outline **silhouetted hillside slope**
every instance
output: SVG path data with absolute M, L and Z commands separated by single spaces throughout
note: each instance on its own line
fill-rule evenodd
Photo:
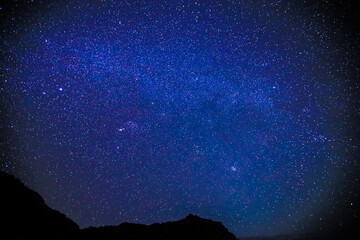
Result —
M 117 226 L 92 227 L 80 230 L 77 224 L 63 214 L 48 207 L 40 195 L 27 187 L 19 180 L 10 175 L 0 171 L 0 240 L 28 240 L 36 239 L 41 240 L 45 239 L 66 240 L 155 240 L 236 240 L 235 236 L 231 233 L 219 222 L 201 218 L 190 214 L 184 219 L 178 221 L 162 223 L 157 223 L 150 225 L 124 223 Z M 267 237 L 249 238 L 241 238 L 239 239 L 264 240 L 317 240 L 360 239 L 359 226 L 359 219 L 352 215 L 343 218 L 344 226 L 340 227 L 334 227 L 318 233 L 310 234 L 288 235 Z
M 8 240 L 57 239 L 55 240 L 66 239 L 103 240 L 112 239 L 135 240 L 150 240 L 154 239 L 161 240 L 203 240 L 235 240 L 236 238 L 219 222 L 201 218 L 190 214 L 183 220 L 159 224 L 159 223 L 148 225 L 125 223 L 115 226 L 108 226 L 96 228 L 92 227 L 86 229 L 80 230 L 77 224 L 63 214 L 48 207 L 40 195 L 27 187 L 19 180 L 10 175 L 0 171 L 0 239 Z
M 45 239 L 66 240 L 155 240 L 236 240 L 235 236 L 231 233 L 219 222 L 201 218 L 190 214 L 185 218 L 178 221 L 162 223 L 157 223 L 150 225 L 124 223 L 117 226 L 92 227 L 80 230 L 77 224 L 63 214 L 48 207 L 40 195 L 27 187 L 19 180 L 10 175 L 0 171 L 0 240 L 28 240 L 36 239 L 41 240 Z M 342 219 L 345 225 L 340 228 L 335 226 L 320 233 L 251 238 L 241 238 L 239 239 L 263 240 L 317 240 L 360 239 L 359 226 L 359 220 L 352 215 Z
M 109 240 L 116 239 L 137 240 L 186 240 L 236 240 L 235 236 L 231 233 L 219 222 L 201 218 L 190 214 L 184 219 L 178 221 L 162 223 L 161 224 L 157 223 L 150 225 L 124 223 L 117 226 L 108 226 L 96 228 L 89 228 L 81 230 L 81 239 L 94 240 Z
M 68 239 L 80 230 L 79 229 L 78 225 L 61 213 L 48 207 L 40 195 L 27 187 L 19 180 L 5 173 L 0 171 L 0 239 L 54 239 Z

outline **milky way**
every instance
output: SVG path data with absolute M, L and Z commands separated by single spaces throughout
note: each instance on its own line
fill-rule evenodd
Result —
M 336 8 L 325 0 L 314 3 L 291 1 L 129 1 L 31 1 L 9 7 L 1 6 L 0 13 L 6 17 L 1 37 L 1 98 L 3 107 L 1 127 L 6 134 L 1 140 L 2 152 L 1 169 L 14 174 L 42 195 L 48 205 L 66 214 L 82 227 L 116 224 L 126 221 L 147 224 L 179 219 L 191 213 L 223 222 L 226 227 L 237 235 L 262 235 L 304 232 L 322 229 L 331 224 L 343 224 L 338 210 L 344 208 L 353 213 L 354 204 L 350 187 L 358 182 L 356 174 L 359 168 L 355 153 L 358 147 L 357 129 L 354 123 L 358 102 L 356 91 L 359 73 L 355 59 L 357 45 L 345 34 L 340 21 L 330 10 Z

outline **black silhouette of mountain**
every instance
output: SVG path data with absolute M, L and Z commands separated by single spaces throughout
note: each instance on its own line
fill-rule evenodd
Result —
M 36 239 L 41 240 L 45 239 L 64 240 L 116 240 L 114 239 L 130 240 L 236 240 L 235 236 L 226 229 L 221 223 L 190 214 L 184 219 L 177 221 L 148 225 L 128 223 L 123 223 L 117 226 L 90 227 L 85 229 L 80 230 L 77 224 L 63 214 L 55 210 L 48 207 L 40 195 L 27 187 L 19 180 L 10 175 L 0 171 L 0 239 L 9 240 L 19 240 Z M 346 226 L 340 229 L 334 228 L 321 233 L 292 235 L 284 235 L 280 236 L 239 238 L 241 240 L 316 240 L 359 239 L 360 236 L 358 220 L 350 217 L 344 223 Z
M 82 240 L 108 240 L 112 239 L 135 240 L 150 240 L 154 239 L 161 240 L 186 240 L 236 240 L 235 236 L 231 233 L 219 222 L 201 218 L 190 214 L 184 219 L 178 221 L 162 223 L 157 223 L 150 225 L 124 223 L 117 226 L 108 226 L 96 228 L 92 227 L 86 229 L 80 230 L 77 224 L 63 214 L 55 210 L 48 207 L 40 195 L 27 187 L 19 180 L 10 175 L 0 171 L 0 239 L 11 240 L 43 239 L 68 240 L 73 240 L 77 239 Z
M 0 171 L 0 239 L 12 240 L 33 239 L 71 239 L 79 230 L 78 225 L 61 213 L 48 207 L 40 195 L 27 187 L 19 180 L 10 175 Z
M 161 224 L 157 223 L 150 225 L 124 223 L 117 226 L 108 226 L 96 228 L 92 227 L 85 229 L 81 231 L 81 239 L 94 240 L 96 239 L 109 240 L 121 239 L 134 240 L 171 240 L 169 239 L 178 240 L 236 240 L 235 236 L 226 229 L 220 222 L 216 222 L 208 219 L 204 219 L 194 215 L 190 214 L 185 218 L 178 221 L 162 223 Z

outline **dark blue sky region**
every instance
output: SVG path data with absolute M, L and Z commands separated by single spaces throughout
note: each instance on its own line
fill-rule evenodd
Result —
M 8 20 L 8 25 L 2 33 L 1 54 L 6 57 L 1 61 L 1 97 L 5 106 L 2 127 L 8 133 L 2 143 L 7 149 L 0 164 L 3 170 L 13 173 L 42 195 L 50 206 L 66 214 L 82 227 L 115 224 L 127 221 L 147 224 L 180 219 L 190 213 L 220 221 L 236 235 L 263 235 L 305 232 L 322 229 L 331 220 L 341 225 L 342 219 L 336 215 L 340 206 L 351 210 L 354 203 L 349 196 L 348 186 L 358 181 L 355 171 L 359 168 L 354 152 L 358 146 L 353 119 L 356 101 L 354 90 L 358 86 L 350 72 L 356 68 L 354 45 L 344 36 L 340 21 L 325 10 L 332 5 L 324 1 L 220 1 L 81 1 L 30 1 L 24 14 Z M 1 7 L 0 14 L 7 10 Z

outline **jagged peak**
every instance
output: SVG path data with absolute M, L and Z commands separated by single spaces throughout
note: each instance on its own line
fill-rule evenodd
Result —
M 201 217 L 197 215 L 191 214 L 192 213 L 188 214 L 185 218 L 186 219 L 200 219 Z

